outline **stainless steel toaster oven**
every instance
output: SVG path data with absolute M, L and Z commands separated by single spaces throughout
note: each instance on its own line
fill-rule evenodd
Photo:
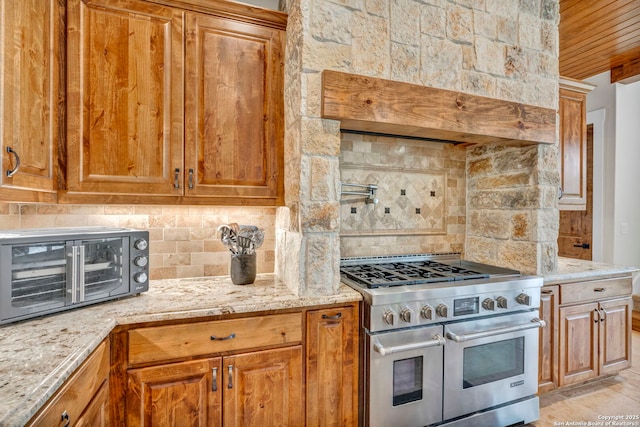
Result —
M 98 227 L 77 228 L 0 230 L 0 324 L 12 322 L 140 293 L 149 290 L 149 235 L 147 231 L 124 228 Z

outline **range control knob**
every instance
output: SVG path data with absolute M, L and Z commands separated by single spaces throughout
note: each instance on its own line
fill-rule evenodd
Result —
M 497 304 L 498 308 L 507 309 L 508 307 L 508 301 L 505 297 L 501 296 L 498 296 L 496 299 Z
M 408 307 L 404 307 L 400 312 L 400 317 L 403 321 L 407 323 L 411 323 L 413 311 Z
M 143 283 L 147 281 L 148 277 L 146 273 L 142 272 L 135 274 L 133 278 L 138 283 Z
M 394 326 L 395 322 L 395 313 L 393 310 L 389 309 L 385 309 L 383 313 L 383 320 L 386 324 Z
M 138 239 L 133 243 L 134 248 L 142 251 L 146 250 L 148 246 L 148 242 L 144 239 Z
M 482 303 L 482 307 L 486 310 L 491 310 L 491 311 L 495 310 L 495 301 L 491 298 L 485 298 Z
M 133 262 L 136 266 L 141 267 L 145 267 L 148 263 L 148 258 L 145 256 L 138 256 L 134 258 Z
M 531 305 L 531 297 L 528 295 L 524 293 L 520 293 L 516 298 L 516 302 L 522 305 Z
M 447 305 L 443 304 L 439 304 L 436 308 L 436 314 L 441 317 L 445 317 L 446 318 L 448 314 L 448 309 Z
M 427 320 L 432 320 L 433 318 L 433 310 L 431 306 L 426 305 L 424 306 L 423 306 L 420 313 L 422 318 L 426 319 Z

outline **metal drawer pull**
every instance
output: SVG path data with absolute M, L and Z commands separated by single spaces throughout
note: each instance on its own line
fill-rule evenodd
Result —
M 605 292 L 606 290 L 606 288 L 594 288 L 594 292 Z
M 551 295 L 553 294 L 553 290 L 542 290 L 541 293 L 545 295 Z
M 340 311 L 339 313 L 333 316 L 328 316 L 330 315 L 324 314 L 322 315 L 322 319 L 329 320 L 336 320 L 341 318 L 342 314 Z
M 6 149 L 7 153 L 13 154 L 15 158 L 16 164 L 14 168 L 6 171 L 6 176 L 8 177 L 12 177 L 18 170 L 20 166 L 20 158 L 16 151 L 11 148 L 11 147 L 7 146 Z
M 221 341 L 228 340 L 232 339 L 236 337 L 235 333 L 231 333 L 231 334 L 225 337 L 219 337 L 213 336 L 215 335 L 210 336 L 210 339 L 213 340 Z
M 441 346 L 445 345 L 446 341 L 441 334 L 434 335 L 432 340 L 428 341 L 394 346 L 385 347 L 376 339 L 374 346 L 374 350 L 381 354 L 383 356 L 395 353 L 399 353 L 417 349 Z
M 233 379 L 232 381 L 233 375 L 233 365 L 229 365 L 228 368 L 228 389 L 232 389 L 233 387 Z
M 212 368 L 212 391 L 217 391 L 217 368 Z
M 61 422 L 65 422 L 64 423 L 63 427 L 68 427 L 70 424 L 70 418 L 67 411 L 65 410 L 61 415 Z
M 529 323 L 508 327 L 495 329 L 467 334 L 459 335 L 452 332 L 446 332 L 446 337 L 456 342 L 463 342 L 475 339 L 483 338 L 512 332 L 516 332 L 536 328 L 542 328 L 546 326 L 546 322 L 537 318 L 533 318 Z

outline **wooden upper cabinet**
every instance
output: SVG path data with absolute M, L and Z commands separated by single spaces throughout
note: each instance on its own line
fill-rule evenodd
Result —
M 284 31 L 201 14 L 187 13 L 186 19 L 185 102 L 185 124 L 187 184 L 186 195 L 191 196 L 207 196 L 219 198 L 224 203 L 232 202 L 237 198 L 261 198 L 272 204 L 281 204 L 283 200 L 283 166 L 282 155 L 283 133 L 283 79 Z
M 180 195 L 182 190 L 183 110 L 182 69 L 183 47 L 182 11 L 136 0 L 68 0 L 67 77 L 68 95 L 66 185 L 68 193 L 100 193 L 108 195 Z
M 58 104 L 64 101 L 59 82 L 61 77 L 58 58 L 61 35 L 64 31 L 63 17 L 64 11 L 57 0 L 3 0 L 0 4 L 0 162 L 0 201 L 37 202 L 56 202 L 55 164 L 60 121 L 58 115 L 61 110 Z
M 594 87 L 582 82 L 560 78 L 559 109 L 560 131 L 559 149 L 561 184 L 561 190 L 562 194 L 559 201 L 559 210 L 585 210 L 587 202 L 587 150 L 586 117 L 586 96 Z

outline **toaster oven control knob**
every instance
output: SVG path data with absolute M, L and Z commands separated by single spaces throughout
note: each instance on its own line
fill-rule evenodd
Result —
M 528 295 L 524 293 L 520 293 L 516 298 L 516 302 L 517 302 L 522 305 L 531 305 L 531 297 Z
M 404 307 L 401 311 L 400 313 L 400 317 L 403 321 L 407 323 L 411 323 L 413 311 L 408 307 Z
M 136 273 L 133 278 L 138 283 L 143 283 L 147 281 L 148 277 L 146 273 L 142 272 L 138 273 Z
M 383 320 L 386 324 L 390 325 L 394 325 L 395 323 L 395 313 L 393 310 L 389 309 L 385 309 L 383 313 Z
M 443 304 L 439 304 L 436 308 L 436 314 L 441 317 L 445 317 L 446 318 L 448 314 L 448 309 L 447 305 Z
M 427 320 L 432 320 L 433 318 L 433 311 L 432 307 L 426 305 L 422 307 L 421 312 L 421 317 Z
M 486 310 L 491 310 L 491 311 L 495 310 L 495 301 L 491 298 L 485 298 L 482 303 L 482 307 Z
M 498 296 L 496 299 L 498 308 L 507 309 L 508 307 L 508 302 L 506 298 L 502 296 Z
M 134 242 L 134 248 L 142 251 L 146 250 L 148 246 L 148 242 L 144 239 L 139 239 Z
M 133 262 L 136 266 L 141 267 L 145 267 L 148 263 L 148 258 L 145 256 L 138 256 L 134 258 Z

